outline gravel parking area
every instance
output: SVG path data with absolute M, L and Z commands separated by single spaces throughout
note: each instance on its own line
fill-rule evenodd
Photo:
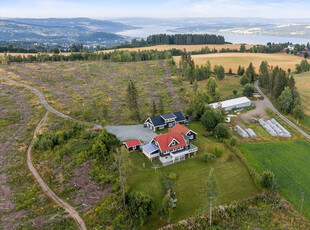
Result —
M 117 138 L 121 141 L 125 141 L 133 139 L 138 139 L 142 141 L 143 143 L 147 143 L 155 137 L 158 135 L 152 131 L 152 130 L 148 128 L 144 128 L 143 125 L 127 125 L 125 126 L 106 126 L 106 130 L 111 133 L 112 133 L 117 136 Z

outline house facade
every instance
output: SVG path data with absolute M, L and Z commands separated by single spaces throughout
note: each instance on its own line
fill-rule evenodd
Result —
M 190 143 L 190 138 L 186 135 L 180 132 L 169 131 L 168 133 L 162 134 L 156 137 L 148 144 L 143 147 L 143 152 L 148 159 L 152 160 L 158 158 L 161 162 L 163 166 L 167 165 L 184 160 L 188 157 L 188 159 L 192 155 L 196 155 L 198 148 Z
M 171 128 L 177 124 L 177 123 L 181 123 L 186 124 L 188 121 L 185 117 L 182 112 L 178 111 L 180 112 L 175 112 L 157 116 L 149 117 L 144 123 L 144 127 L 147 127 L 151 129 L 155 132 L 157 130 L 165 129 L 167 128 Z
M 140 140 L 136 139 L 135 140 L 127 141 L 128 142 L 123 142 L 123 143 L 128 150 L 130 151 L 141 150 L 142 148 L 142 144 Z

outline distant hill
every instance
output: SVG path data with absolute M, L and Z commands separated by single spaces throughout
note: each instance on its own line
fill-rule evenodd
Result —
M 114 33 L 126 30 L 136 29 L 138 27 L 135 27 L 121 23 L 111 21 L 90 19 L 88 18 L 71 18 L 65 19 L 49 18 L 43 19 L 21 18 L 12 18 L 8 19 L 4 19 L 0 20 L 0 41 L 10 42 L 17 41 L 36 42 L 40 44 L 46 44 L 59 45 L 66 48 L 72 44 L 81 43 L 91 45 L 89 46 L 101 45 L 109 47 L 125 42 L 127 39 L 122 36 L 114 34 Z
M 88 30 L 96 32 L 100 32 L 115 33 L 120 32 L 125 30 L 129 30 L 139 28 L 132 26 L 123 24 L 123 23 L 116 22 L 104 20 L 100 20 L 87 18 L 48 18 L 44 19 L 26 18 L 10 18 L 9 21 L 27 24 L 40 26 L 51 27 L 79 27 Z

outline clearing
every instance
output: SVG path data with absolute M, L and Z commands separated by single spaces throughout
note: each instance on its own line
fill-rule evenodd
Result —
M 294 77 L 296 82 L 296 86 L 302 98 L 302 103 L 305 109 L 305 113 L 310 116 L 310 72 L 306 72 L 299 74 L 295 74 Z
M 70 62 L 14 64 L 7 66 L 1 66 L 5 69 L 2 73 L 11 79 L 31 85 L 41 91 L 50 105 L 59 111 L 74 118 L 84 121 L 95 122 L 99 122 L 104 119 L 110 124 L 129 124 L 134 122 L 130 121 L 126 99 L 126 90 L 129 79 L 134 81 L 139 93 L 139 106 L 141 114 L 146 117 L 150 115 L 150 106 L 153 99 L 158 104 L 161 96 L 164 100 L 164 105 L 167 110 L 166 112 L 182 110 L 182 103 L 178 97 L 171 82 L 170 71 L 168 64 L 164 61 L 135 62 L 125 63 L 115 63 L 104 61 L 82 62 Z
M 207 163 L 201 160 L 197 157 L 157 169 L 156 172 L 152 167 L 152 163 L 140 152 L 133 152 L 132 156 L 134 168 L 130 187 L 130 191 L 141 191 L 151 195 L 155 200 L 155 206 L 153 210 L 153 215 L 149 218 L 145 224 L 144 229 L 154 229 L 166 224 L 164 220 L 160 220 L 157 214 L 157 210 L 160 205 L 164 195 L 164 191 L 162 183 L 162 178 L 172 172 L 177 174 L 177 178 L 174 182 L 174 187 L 178 201 L 177 206 L 173 213 L 172 222 L 175 222 L 193 215 L 197 209 L 201 208 L 205 200 L 205 195 L 203 187 L 208 177 L 209 171 L 213 166 L 217 177 L 217 181 L 221 192 L 219 198 L 221 204 L 230 203 L 234 201 L 238 201 L 251 196 L 260 192 L 254 184 L 247 170 L 239 158 L 235 155 L 221 143 L 217 143 L 215 139 L 211 138 L 207 138 L 203 136 L 205 132 L 200 122 L 191 122 L 189 127 L 198 133 L 197 139 L 192 143 L 199 147 L 198 155 L 205 152 L 210 152 L 216 143 L 224 152 L 223 156 L 211 163 Z M 142 167 L 145 162 L 145 168 Z
M 239 65 L 246 67 L 252 62 L 257 72 L 262 61 L 267 61 L 272 67 L 277 65 L 287 71 L 289 67 L 293 72 L 295 69 L 295 65 L 300 63 L 302 59 L 299 57 L 292 55 L 285 54 L 281 53 L 272 54 L 260 53 L 217 53 L 213 54 L 192 55 L 192 59 L 196 62 L 194 63 L 200 65 L 205 65 L 209 59 L 212 66 L 216 65 L 221 65 L 225 68 L 225 72 L 229 72 L 229 68 L 231 68 L 233 73 L 236 73 Z M 175 56 L 174 59 L 179 64 L 180 56 Z
M 301 193 L 305 191 L 305 196 L 303 214 L 309 218 L 310 216 L 310 189 L 309 185 L 310 175 L 309 171 L 310 153 L 310 143 L 306 141 L 299 140 L 295 141 L 283 141 L 260 143 L 252 143 L 242 144 L 240 148 L 242 152 L 247 159 L 258 171 L 260 173 L 268 169 L 274 172 L 279 188 L 280 193 L 292 204 L 297 208 L 301 197 Z

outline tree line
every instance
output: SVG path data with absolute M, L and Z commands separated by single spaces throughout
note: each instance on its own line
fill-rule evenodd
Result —
M 301 98 L 296 86 L 294 77 L 291 75 L 287 75 L 285 71 L 277 66 L 274 69 L 269 66 L 267 61 L 263 61 L 260 66 L 259 69 L 261 76 L 260 84 L 271 96 L 274 100 L 278 102 L 282 111 L 286 113 L 290 113 L 298 120 L 304 118 L 304 113 L 301 101 Z
M 168 44 L 175 45 L 185 45 L 206 44 L 226 44 L 225 39 L 224 37 L 220 35 L 200 34 L 177 34 L 173 35 L 161 34 L 157 34 L 155 35 L 151 35 L 146 38 L 146 40 L 144 39 L 139 40 L 135 39 L 132 39 L 131 43 L 127 43 L 117 46 L 113 47 L 116 48 L 121 48 L 142 47 L 154 45 Z
M 102 52 L 97 53 L 91 52 L 86 52 L 72 53 L 68 55 L 58 54 L 53 54 L 51 55 L 47 54 L 25 55 L 16 55 L 6 54 L 1 57 L 0 63 L 7 64 L 17 62 L 31 63 L 34 62 L 48 62 L 71 61 L 93 61 L 108 60 L 114 62 L 132 62 L 141 61 L 154 60 L 171 59 L 173 54 L 169 51 L 146 50 L 140 51 L 119 51 L 115 50 L 115 51 L 106 53 Z

